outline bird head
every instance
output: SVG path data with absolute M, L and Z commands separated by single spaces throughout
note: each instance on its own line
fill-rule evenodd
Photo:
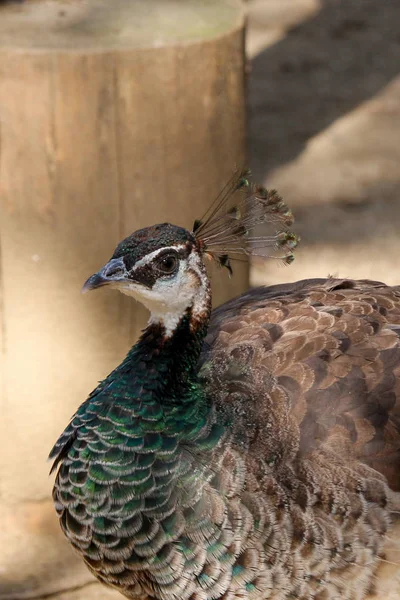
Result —
M 106 286 L 116 289 L 127 295 L 134 297 L 148 308 L 151 314 L 150 322 L 160 322 L 171 332 L 188 309 L 192 308 L 196 314 L 207 311 L 210 300 L 209 284 L 204 265 L 201 245 L 193 234 L 184 228 L 164 223 L 136 231 L 118 244 L 111 259 L 96 273 L 87 280 L 83 287 L 84 292 Z
M 173 331 L 184 314 L 190 309 L 192 322 L 199 323 L 208 317 L 211 306 L 211 292 L 204 262 L 205 255 L 215 260 L 220 266 L 225 267 L 232 273 L 231 260 L 240 260 L 240 255 L 252 255 L 275 258 L 288 265 L 293 259 L 293 251 L 297 245 L 298 237 L 289 229 L 293 222 L 293 215 L 277 193 L 249 183 L 246 170 L 233 175 L 202 219 L 195 221 L 192 231 L 166 223 L 145 228 L 135 232 L 118 245 L 110 261 L 87 280 L 82 290 L 86 291 L 107 285 L 135 298 L 144 304 L 151 312 L 150 322 L 162 322 L 167 332 Z M 273 235 L 253 236 L 252 231 L 256 225 L 272 225 L 278 228 Z M 237 192 L 243 192 L 238 202 L 231 204 L 231 199 L 236 199 Z

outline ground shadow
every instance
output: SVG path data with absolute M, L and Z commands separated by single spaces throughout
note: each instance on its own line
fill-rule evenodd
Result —
M 393 198 L 400 198 L 400 178 L 398 182 L 389 182 L 379 181 L 365 189 L 363 200 L 358 202 L 344 200 L 323 204 L 310 202 L 304 205 L 295 206 L 295 228 L 296 232 L 308 247 L 324 245 L 337 246 L 344 248 L 350 248 L 353 244 L 372 243 L 378 254 L 381 250 L 381 244 L 391 238 L 398 239 L 397 226 L 400 221 L 400 202 L 393 202 Z
M 303 149 L 308 139 L 320 132 L 336 120 L 376 94 L 393 79 L 400 70 L 400 4 L 398 0 L 321 0 L 322 9 L 310 19 L 291 29 L 285 38 L 258 54 L 252 61 L 249 83 L 249 160 L 255 179 L 263 180 L 271 170 L 295 158 Z

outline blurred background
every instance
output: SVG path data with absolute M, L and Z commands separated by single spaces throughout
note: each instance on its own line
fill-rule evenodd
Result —
M 248 3 L 249 17 L 247 48 L 250 64 L 248 92 L 249 124 L 248 143 L 249 161 L 255 178 L 278 190 L 293 209 L 296 219 L 296 228 L 302 239 L 294 264 L 283 272 L 269 264 L 255 264 L 252 273 L 253 284 L 336 274 L 340 276 L 377 279 L 392 284 L 399 282 L 396 263 L 399 246 L 398 228 L 400 212 L 400 39 L 399 34 L 400 4 L 395 0 L 254 0 Z
M 81 400 L 119 362 L 145 322 L 145 313 L 122 297 L 107 292 L 82 298 L 78 292 L 84 280 L 109 258 L 116 243 L 133 229 L 167 219 L 188 227 L 207 207 L 235 166 L 248 163 L 255 181 L 277 189 L 294 212 L 302 241 L 290 268 L 256 259 L 230 281 L 223 275 L 213 276 L 217 303 L 248 287 L 330 274 L 400 283 L 398 273 L 400 198 L 400 0 L 247 0 L 146 0 L 29 0 L 0 3 L 0 284 L 1 389 L 0 462 L 0 600 L 59 598 L 63 600 L 119 599 L 119 595 L 98 585 L 61 537 L 50 497 L 52 484 L 45 456 Z M 400 599 L 400 533 L 378 578 L 376 599 Z

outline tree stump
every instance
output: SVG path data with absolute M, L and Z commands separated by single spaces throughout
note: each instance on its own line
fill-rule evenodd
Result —
M 188 227 L 203 213 L 232 173 L 233 167 L 244 165 L 244 90 L 243 13 L 238 0 L 184 0 L 176 3 L 163 0 L 27 0 L 22 3 L 0 4 L 0 141 L 1 261 L 0 282 L 1 368 L 0 537 L 0 599 L 31 598 L 84 584 L 92 579 L 61 536 L 50 498 L 52 479 L 48 477 L 47 453 L 77 407 L 101 378 L 119 363 L 147 320 L 144 312 L 129 299 L 105 290 L 81 298 L 81 284 L 110 257 L 117 242 L 135 229 L 164 220 Z M 240 267 L 231 281 L 224 272 L 214 273 L 214 305 L 247 288 L 248 268 Z

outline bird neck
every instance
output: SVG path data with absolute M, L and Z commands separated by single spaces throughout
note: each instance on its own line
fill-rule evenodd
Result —
M 202 299 L 186 310 L 177 323 L 173 331 L 167 329 L 163 322 L 151 320 L 137 343 L 128 354 L 125 364 L 132 373 L 132 385 L 146 391 L 147 395 L 162 402 L 164 406 L 169 403 L 176 404 L 196 396 L 195 389 L 197 377 L 197 365 L 204 339 L 207 331 L 211 309 L 211 295 L 208 291 L 206 302 Z
M 164 326 L 160 323 L 150 323 L 135 346 L 128 355 L 134 364 L 137 373 L 144 369 L 146 376 L 151 374 L 155 378 L 159 373 L 160 387 L 171 388 L 175 382 L 182 384 L 191 380 L 195 377 L 197 364 L 208 325 L 208 319 L 202 323 L 197 323 L 194 329 L 192 325 L 193 320 L 191 314 L 186 314 L 181 319 L 172 334 L 167 336 Z
M 136 375 L 143 381 L 158 381 L 158 389 L 164 388 L 168 393 L 183 394 L 183 387 L 190 384 L 196 380 L 197 364 L 205 335 L 207 331 L 211 310 L 211 294 L 210 283 L 206 273 L 204 265 L 201 263 L 190 271 L 197 282 L 197 292 L 193 297 L 190 305 L 179 309 L 176 302 L 174 314 L 166 311 L 162 314 L 152 311 L 148 325 L 138 342 L 132 349 L 127 358 L 133 362 Z M 147 373 L 139 374 L 144 369 Z

